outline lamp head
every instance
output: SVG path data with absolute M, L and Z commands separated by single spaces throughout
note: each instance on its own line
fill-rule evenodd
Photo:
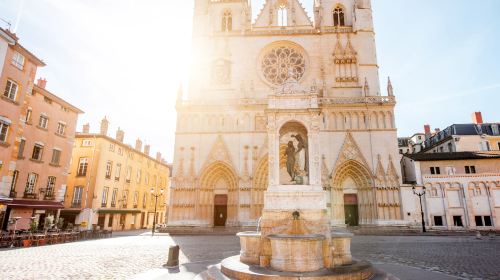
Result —
M 164 191 L 163 187 L 161 190 L 160 188 L 160 192 L 162 195 Z
M 151 188 L 150 191 L 151 194 L 155 193 L 154 192 L 154 188 Z

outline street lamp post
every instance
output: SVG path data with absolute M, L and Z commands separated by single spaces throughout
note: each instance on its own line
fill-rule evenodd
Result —
M 152 232 L 152 236 L 154 236 L 155 229 L 156 223 L 156 217 L 157 205 L 157 201 L 158 197 L 162 196 L 164 191 L 163 189 L 160 189 L 160 193 L 159 194 L 155 193 L 155 189 L 153 188 L 151 188 L 150 193 L 155 197 L 154 212 L 153 223 Z
M 426 192 L 426 190 L 425 186 L 422 187 L 422 191 L 421 192 L 417 192 L 416 187 L 414 184 L 412 188 L 414 194 L 418 196 L 419 198 L 420 205 L 421 211 L 422 226 L 422 230 L 424 233 L 426 232 L 424 216 L 422 202 L 422 196 L 424 196 Z

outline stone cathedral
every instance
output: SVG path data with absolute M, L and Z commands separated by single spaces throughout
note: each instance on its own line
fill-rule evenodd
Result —
M 394 225 L 403 224 L 396 129 L 394 119 L 395 97 L 389 80 L 386 93 L 380 89 L 371 0 L 313 0 L 313 15 L 309 15 L 298 0 L 267 0 L 256 17 L 252 15 L 251 1 L 245 0 L 195 0 L 193 27 L 193 60 L 187 93 L 180 91 L 177 102 L 177 122 L 172 184 L 170 192 L 168 226 L 254 226 L 261 216 L 264 205 L 264 192 L 269 189 L 278 190 L 290 187 L 308 190 L 322 190 L 326 196 L 328 215 L 333 226 Z

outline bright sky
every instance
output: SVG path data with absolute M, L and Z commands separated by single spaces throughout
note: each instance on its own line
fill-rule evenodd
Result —
M 79 118 L 78 131 L 84 123 L 90 122 L 92 131 L 97 131 L 101 119 L 106 115 L 111 123 L 110 135 L 114 136 L 117 126 L 125 130 L 125 142 L 133 144 L 138 137 L 152 145 L 152 156 L 159 150 L 170 163 L 173 155 L 175 124 L 175 101 L 177 88 L 187 75 L 193 0 L 0 0 L 0 18 L 11 22 L 23 45 L 46 62 L 47 66 L 39 70 L 37 76 L 48 79 L 47 89 L 87 112 Z M 500 53 L 499 18 L 500 0 L 467 1 L 463 0 L 373 0 L 378 58 L 383 93 L 385 91 L 386 77 L 390 74 L 397 99 L 396 120 L 399 136 L 406 136 L 422 130 L 424 122 L 442 128 L 453 123 L 468 123 L 472 111 L 482 111 L 485 121 L 500 122 Z M 264 0 L 253 0 L 254 13 L 259 11 Z M 312 0 L 302 0 L 311 17 Z

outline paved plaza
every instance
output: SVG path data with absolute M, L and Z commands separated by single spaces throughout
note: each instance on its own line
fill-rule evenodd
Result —
M 229 235 L 219 236 L 214 235 L 204 236 L 172 236 L 164 235 L 152 237 L 149 232 L 138 231 L 118 234 L 111 238 L 37 247 L 16 249 L 4 249 L 0 251 L 0 279 L 191 279 L 209 265 L 214 264 L 226 257 L 239 253 L 239 243 L 237 237 Z M 471 236 L 461 237 L 413 236 L 392 236 L 388 237 L 370 236 L 356 236 L 353 241 L 352 250 L 354 257 L 371 261 L 378 267 L 402 279 L 444 279 L 500 279 L 500 237 L 478 240 Z M 180 258 L 181 266 L 177 269 L 167 270 L 161 266 L 165 263 L 169 245 L 178 244 L 181 248 Z

